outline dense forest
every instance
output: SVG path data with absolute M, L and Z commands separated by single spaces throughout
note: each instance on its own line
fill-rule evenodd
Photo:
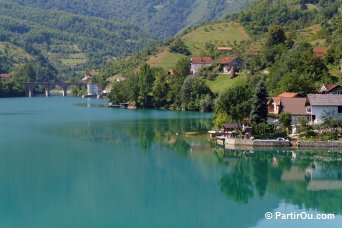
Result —
M 126 21 L 141 26 L 152 34 L 155 38 L 160 39 L 169 38 L 185 28 L 221 18 L 227 14 L 236 12 L 246 6 L 251 0 L 235 0 L 231 1 L 221 0 L 137 0 L 14 0 L 14 2 L 27 6 L 45 9 L 54 9 L 87 16 L 103 18 L 118 21 Z

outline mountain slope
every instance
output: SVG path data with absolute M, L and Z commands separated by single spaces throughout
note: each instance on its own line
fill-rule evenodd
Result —
M 115 56 L 126 55 L 138 51 L 152 41 L 151 37 L 139 27 L 125 23 L 111 21 L 99 18 L 89 17 L 53 10 L 44 10 L 22 6 L 4 1 L 0 1 L 0 41 L 8 42 L 25 49 L 28 53 L 45 57 L 57 68 L 65 71 L 79 67 L 85 64 L 94 63 L 100 63 Z
M 162 0 L 12 0 L 21 5 L 45 9 L 53 9 L 89 16 L 122 21 L 126 21 L 143 27 L 151 33 L 155 38 L 164 39 L 172 36 L 185 28 L 206 22 L 215 20 L 224 16 L 228 13 L 233 13 L 238 11 L 252 0 Z

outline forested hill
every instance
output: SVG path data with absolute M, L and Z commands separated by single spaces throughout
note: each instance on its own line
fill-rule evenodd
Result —
M 152 37 L 142 29 L 135 25 L 121 22 L 107 20 L 100 18 L 83 16 L 55 10 L 43 10 L 24 6 L 6 1 L 0 0 L 0 41 L 10 47 L 14 45 L 18 48 L 22 48 L 29 54 L 34 56 L 38 59 L 43 59 L 60 72 L 70 73 L 71 68 L 75 70 L 83 69 L 85 64 L 99 63 L 117 56 L 130 54 L 141 49 L 152 41 Z M 16 61 L 9 58 L 7 69 L 12 72 Z M 0 47 L 0 56 L 9 57 Z
M 10 2 L 15 2 L 25 6 L 46 9 L 54 9 L 88 16 L 97 17 L 119 21 L 126 21 L 140 26 L 147 30 L 157 39 L 164 39 L 172 36 L 187 27 L 218 19 L 230 13 L 236 12 L 246 6 L 251 0 L 166 0 L 13 0 Z

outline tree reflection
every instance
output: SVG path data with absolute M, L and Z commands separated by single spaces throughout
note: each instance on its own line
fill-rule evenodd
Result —
M 248 203 L 249 199 L 253 197 L 254 196 L 253 189 L 252 181 L 251 181 L 249 173 L 249 164 L 248 160 L 244 160 L 240 159 L 237 165 L 236 165 L 231 173 L 226 175 L 222 177 L 219 183 L 221 191 L 228 197 L 232 199 L 237 202 L 245 204 Z
M 261 197 L 265 195 L 267 189 L 268 179 L 268 163 L 266 159 L 253 159 L 252 161 L 253 173 L 254 179 L 254 183 L 256 190 Z

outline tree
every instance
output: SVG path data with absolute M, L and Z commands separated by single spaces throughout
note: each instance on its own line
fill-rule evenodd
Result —
M 158 108 L 162 107 L 166 105 L 166 97 L 168 89 L 168 85 L 167 83 L 165 74 L 159 73 L 157 75 L 153 84 L 152 90 L 152 94 L 153 98 L 152 97 L 153 102 L 153 106 L 156 108 Z
M 200 101 L 202 97 L 202 95 L 204 96 L 211 93 L 210 89 L 208 87 L 205 83 L 200 77 L 196 76 L 188 76 L 184 81 L 181 90 L 182 107 L 186 110 L 199 111 L 200 109 Z
M 117 82 L 113 84 L 110 92 L 108 96 L 109 99 L 111 103 L 116 104 L 117 104 L 128 101 L 127 84 L 127 82 L 123 81 L 125 82 Z
M 280 115 L 279 120 L 280 123 L 283 128 L 289 129 L 291 126 L 292 118 L 290 113 L 286 112 L 282 112 Z
M 138 105 L 142 107 L 148 107 L 150 104 L 150 98 L 151 98 L 150 94 L 149 94 L 152 88 L 153 83 L 154 79 L 153 74 L 152 76 L 152 71 L 149 65 L 145 63 L 144 63 L 140 69 L 139 76 L 138 86 L 139 88 Z
M 282 27 L 277 25 L 273 25 L 269 27 L 269 30 L 267 35 L 266 46 L 271 47 L 278 44 L 285 43 L 286 39 L 285 33 Z
M 274 63 L 270 70 L 270 74 L 267 80 L 267 84 L 270 91 L 272 91 L 272 94 L 278 94 L 284 91 L 292 92 L 296 92 L 304 94 L 312 93 L 316 91 L 318 86 L 319 86 L 323 83 L 334 83 L 334 78 L 329 74 L 329 70 L 322 60 L 318 59 L 313 53 L 311 45 L 307 43 L 301 43 L 296 45 L 288 51 L 283 53 L 279 59 Z
M 170 45 L 170 52 L 182 54 L 187 56 L 191 55 L 191 53 L 188 49 L 184 42 L 179 38 L 175 38 L 177 39 Z
M 252 103 L 251 120 L 252 123 L 258 123 L 256 124 L 262 123 L 266 123 L 267 121 L 268 108 L 267 103 L 267 99 L 268 95 L 266 86 L 262 80 L 260 80 L 257 85 L 254 95 L 252 99 Z
M 169 81 L 168 79 L 169 89 L 167 96 L 167 101 L 171 106 L 171 108 L 178 109 L 181 107 L 181 90 L 184 80 L 189 74 L 190 70 L 190 66 L 188 58 L 181 58 L 176 64 L 176 65 L 173 70 L 174 70 L 174 75 L 170 76 Z
M 234 87 L 228 89 L 220 94 L 217 99 L 215 105 L 215 111 L 217 114 L 221 112 L 222 112 L 228 115 L 231 119 L 231 120 L 239 122 L 243 120 L 244 118 L 248 117 L 250 113 L 251 100 L 252 88 L 247 84 L 245 85 L 238 85 Z

